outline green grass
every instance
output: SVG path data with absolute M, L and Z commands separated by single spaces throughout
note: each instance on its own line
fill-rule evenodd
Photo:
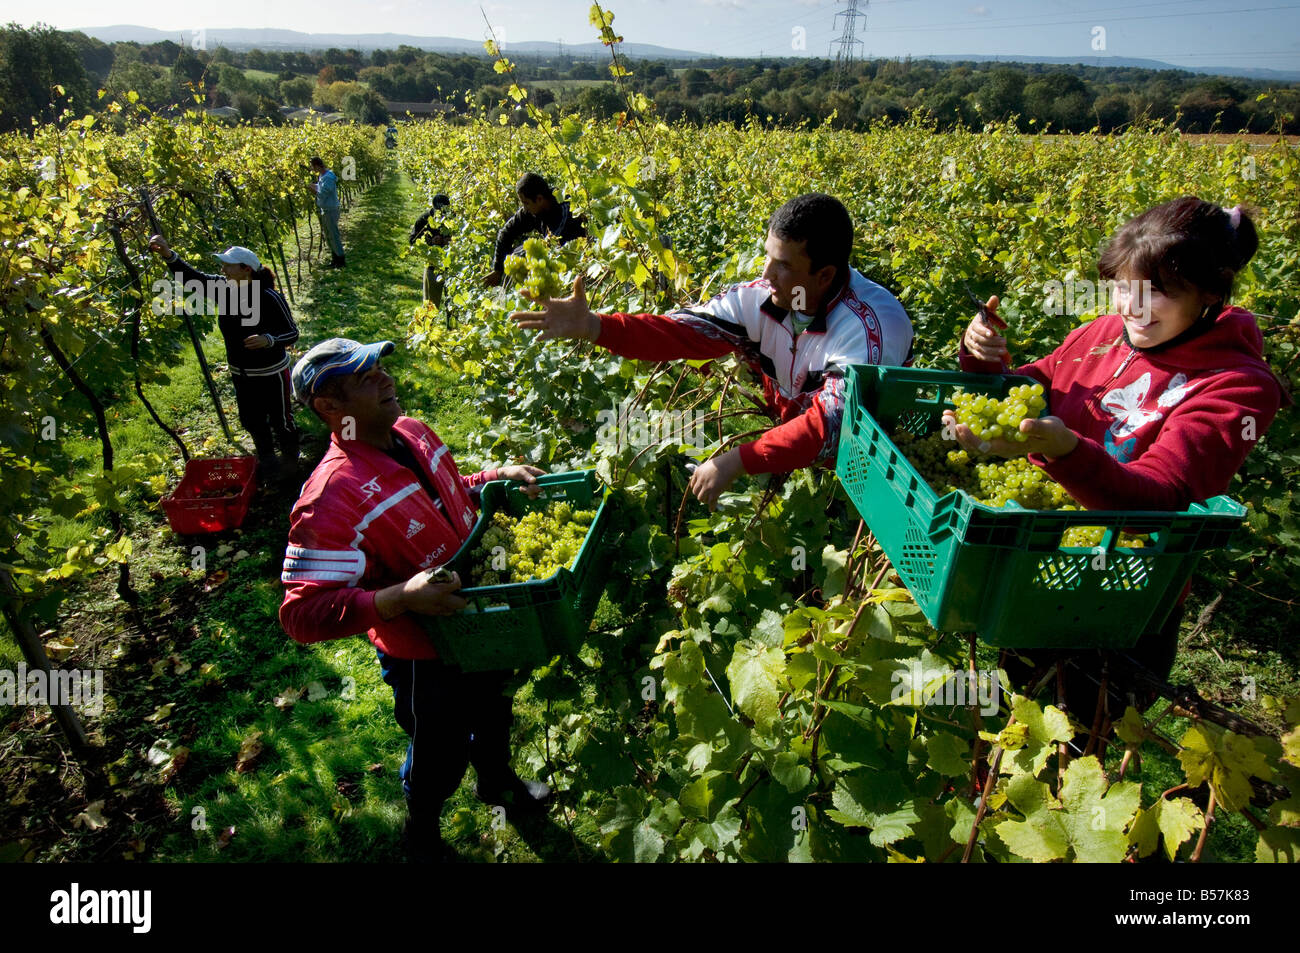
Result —
M 606 79 L 561 79 L 535 82 L 529 84 L 534 88 L 552 90 L 577 89 L 598 86 L 608 85 L 610 81 Z

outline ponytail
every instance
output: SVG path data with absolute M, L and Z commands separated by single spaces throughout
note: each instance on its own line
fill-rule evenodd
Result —
M 1236 263 L 1234 271 L 1240 271 L 1256 253 L 1259 244 L 1257 231 L 1253 219 L 1252 210 L 1239 204 L 1227 211 L 1230 230 L 1231 228 L 1233 245 L 1236 255 Z

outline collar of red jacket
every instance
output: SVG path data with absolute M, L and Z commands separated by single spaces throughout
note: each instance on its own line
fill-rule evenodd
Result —
M 392 465 L 400 466 L 390 455 L 381 449 L 359 440 L 352 440 L 344 443 L 337 432 L 332 432 L 330 438 L 331 447 L 346 456 L 354 456 L 368 461 L 378 469 L 387 469 Z M 392 429 L 405 440 L 406 444 L 414 450 L 425 435 L 413 419 L 406 416 L 399 416 Z
M 848 293 L 851 283 L 852 269 L 850 268 L 837 287 L 833 285 L 829 295 L 822 303 L 804 333 L 825 333 L 827 329 L 827 321 L 829 313 L 841 302 Z M 784 321 L 790 311 L 776 306 L 770 294 L 760 307 L 761 311 L 776 321 Z

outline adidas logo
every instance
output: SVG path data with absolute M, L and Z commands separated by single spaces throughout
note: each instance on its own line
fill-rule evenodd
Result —
M 411 519 L 408 528 L 406 535 L 407 540 L 411 538 L 425 528 L 425 525 L 414 519 Z

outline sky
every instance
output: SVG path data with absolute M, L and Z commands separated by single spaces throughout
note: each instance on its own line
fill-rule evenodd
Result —
M 971 54 L 986 58 L 1025 56 L 1078 56 L 1083 63 L 1100 56 L 1139 57 L 1185 66 L 1247 66 L 1300 71 L 1300 0 L 1138 0 L 1128 3 L 1109 0 L 858 0 L 855 55 L 877 57 Z M 484 14 L 506 41 L 593 42 L 597 37 L 587 20 L 590 0 L 485 0 L 481 3 L 420 0 L 224 0 L 221 4 L 162 3 L 153 0 L 55 0 L 48 6 L 10 0 L 0 0 L 0 22 L 45 23 L 61 29 L 130 24 L 180 32 L 227 27 L 275 27 L 309 32 L 370 33 L 389 32 L 481 40 L 485 34 Z M 834 56 L 832 41 L 842 34 L 851 0 L 609 0 L 615 27 L 625 40 L 728 56 Z

